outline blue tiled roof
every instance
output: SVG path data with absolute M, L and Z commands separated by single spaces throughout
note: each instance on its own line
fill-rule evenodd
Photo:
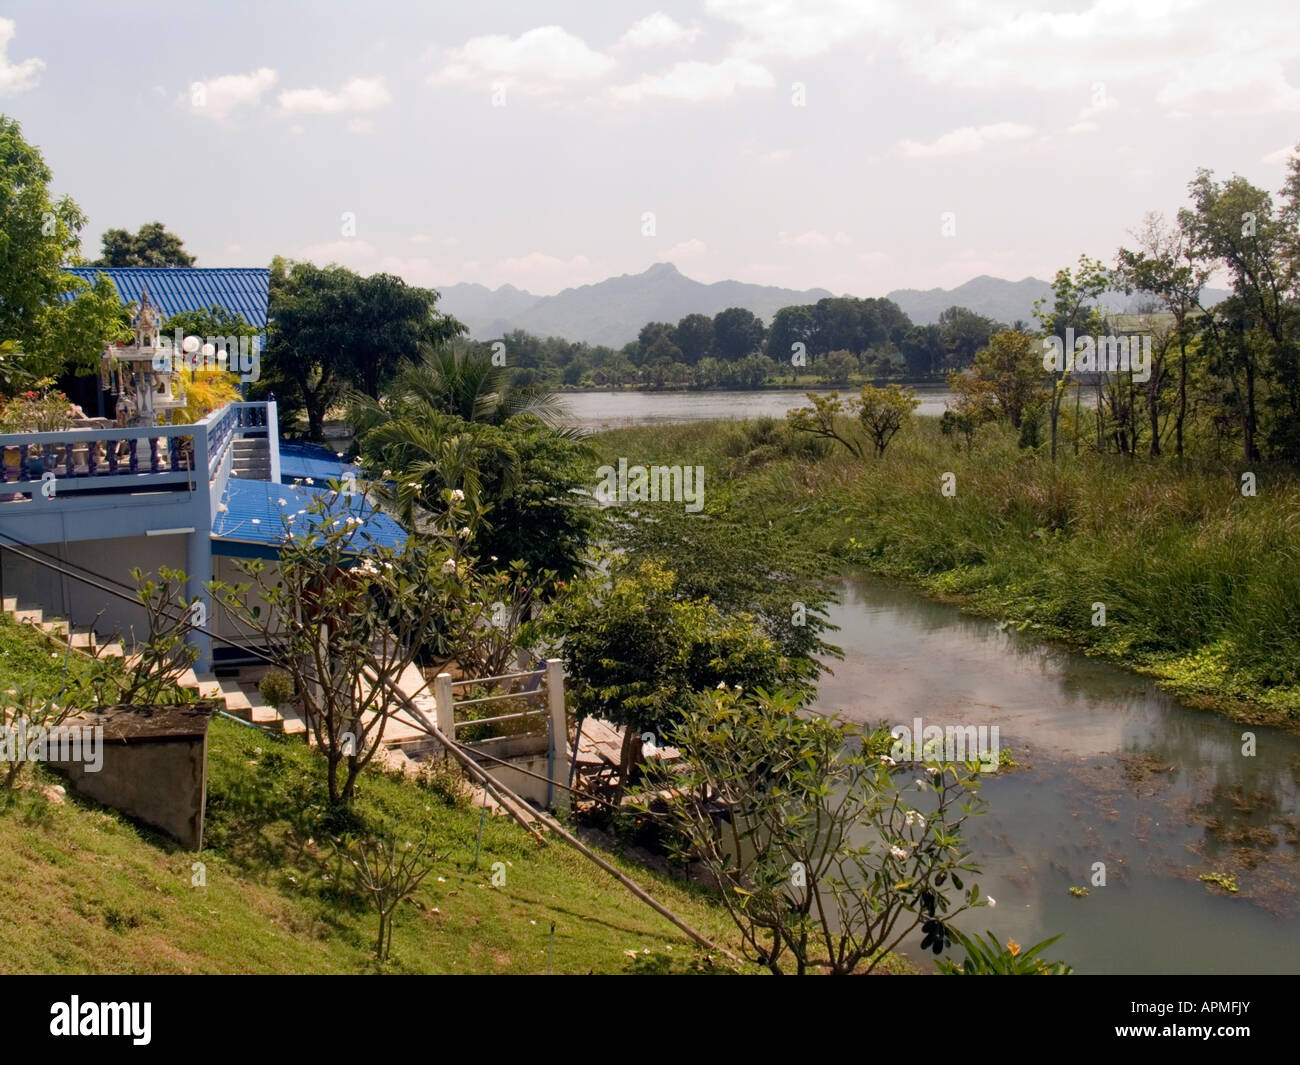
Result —
M 313 499 L 329 493 L 328 489 L 232 478 L 228 479 L 218 510 L 212 517 L 213 554 L 274 558 L 286 535 L 286 520 L 291 531 L 305 523 L 308 528 L 321 520 L 321 515 L 309 512 Z M 405 533 L 397 522 L 386 514 L 373 512 L 358 495 L 346 512 L 366 519 L 353 534 L 348 546 L 361 555 L 374 546 L 384 546 L 400 549 L 405 542 Z M 334 515 L 342 516 L 343 508 L 334 508 Z
M 65 272 L 93 283 L 99 273 L 105 273 L 112 282 L 124 304 L 139 300 L 142 288 L 147 285 L 152 302 L 162 311 L 164 319 L 181 312 L 205 310 L 214 305 L 239 314 L 251 325 L 260 330 L 266 330 L 269 293 L 269 268 L 123 267 L 66 267 Z
M 310 478 L 321 485 L 332 478 L 342 480 L 348 473 L 359 477 L 360 467 L 340 461 L 336 452 L 320 445 L 306 443 L 281 441 L 279 445 L 281 465 L 281 482 L 291 485 L 294 481 Z

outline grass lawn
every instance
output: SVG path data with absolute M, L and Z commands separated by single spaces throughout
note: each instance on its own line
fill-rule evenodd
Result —
M 0 939 L 0 973 L 352 973 L 376 970 L 372 950 L 377 920 L 352 889 L 351 876 L 332 846 L 321 794 L 322 768 L 314 752 L 220 719 L 211 726 L 209 760 L 209 817 L 204 852 L 194 855 L 111 811 L 53 791 L 58 778 L 42 768 L 28 769 L 23 790 L 0 799 L 0 881 L 6 885 L 8 933 Z M 502 817 L 487 817 L 477 869 L 473 864 L 480 812 L 450 805 L 433 790 L 375 772 L 365 775 L 356 814 L 373 829 L 404 842 L 430 831 L 440 858 L 412 901 L 399 906 L 388 971 L 419 973 L 540 973 L 546 971 L 551 922 L 556 923 L 550 970 L 563 973 L 615 973 L 640 969 L 690 971 L 710 965 L 690 940 L 588 862 L 558 842 L 544 848 Z M 725 912 L 709 904 L 701 891 L 619 861 L 621 868 L 701 931 L 730 943 L 733 934 Z M 490 885 L 497 862 L 505 884 Z M 194 885 L 201 861 L 206 886 Z
M 195 855 L 111 810 L 56 791 L 61 778 L 40 766 L 27 766 L 16 791 L 0 794 L 0 882 L 6 886 L 7 932 L 0 940 L 0 973 L 349 973 L 374 971 L 373 946 L 377 923 L 332 841 L 348 832 L 368 831 L 398 841 L 420 841 L 427 830 L 438 860 L 413 899 L 397 909 L 391 958 L 384 971 L 430 973 L 535 973 L 552 972 L 693 971 L 712 967 L 694 943 L 605 874 L 558 841 L 544 848 L 506 818 L 487 816 L 477 866 L 474 861 L 481 811 L 454 804 L 442 790 L 372 770 L 363 775 L 353 817 L 330 818 L 325 801 L 323 763 L 308 747 L 217 718 L 210 729 L 208 803 L 204 851 Z M 28 687 L 50 695 L 63 686 L 64 660 L 39 636 L 0 616 L 0 688 Z M 703 890 L 613 858 L 621 869 L 704 934 L 735 948 L 732 923 Z

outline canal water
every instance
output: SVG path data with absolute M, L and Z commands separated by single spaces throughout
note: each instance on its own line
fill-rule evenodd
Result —
M 1237 724 L 1220 715 L 1182 705 L 1146 679 L 1106 663 L 1058 649 L 890 582 L 864 577 L 844 580 L 831 619 L 842 630 L 829 636 L 846 654 L 823 681 L 816 707 L 864 723 L 999 726 L 999 744 L 1021 765 L 983 777 L 987 813 L 968 822 L 967 838 L 985 871 L 977 883 L 997 904 L 963 915 L 957 926 L 1028 946 L 1058 933 L 1066 935 L 1044 956 L 1069 961 L 1078 973 L 1300 973 L 1300 738 L 1275 729 Z M 1236 876 L 1236 895 L 1198 879 L 1211 872 Z M 1243 732 L 1255 734 L 1255 755 L 1243 755 Z M 917 939 L 904 948 L 911 959 L 925 964 Z M 1104 863 L 1105 886 L 1095 886 L 1096 863 Z M 1088 888 L 1086 897 L 1071 896 L 1070 887 Z
M 1056 648 L 998 623 L 924 597 L 907 586 L 864 575 L 844 579 L 829 617 L 841 630 L 828 635 L 846 654 L 823 679 L 815 708 L 867 724 L 999 727 L 999 743 L 1019 765 L 983 777 L 987 813 L 968 822 L 967 838 L 984 871 L 977 883 L 997 904 L 967 913 L 957 922 L 962 929 L 1028 945 L 1064 932 L 1044 956 L 1070 962 L 1078 973 L 1235 974 L 1300 972 L 1300 737 L 1280 730 L 1243 724 L 1179 702 L 1147 679 L 1103 661 Z M 783 415 L 808 401 L 802 391 L 568 394 L 571 422 L 590 428 Z M 940 415 L 950 394 L 938 387 L 920 390 L 922 414 Z M 1236 894 L 1199 879 L 1212 873 L 1235 877 Z M 928 966 L 917 936 L 902 948 L 914 961 Z M 1246 755 L 1244 732 L 1254 736 L 1254 755 Z M 1104 867 L 1105 885 L 1097 883 L 1098 862 Z

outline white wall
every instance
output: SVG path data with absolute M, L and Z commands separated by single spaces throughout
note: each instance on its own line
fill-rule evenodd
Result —
M 5 596 L 17 596 L 20 606 L 42 608 L 46 618 L 63 618 L 84 629 L 93 625 L 97 633 L 106 636 L 117 630 L 128 634 L 133 626 L 142 635 L 148 630 L 144 608 L 16 555 L 12 551 L 0 549 L 0 574 Z M 136 585 L 129 572 L 134 566 L 144 570 L 147 576 L 156 579 L 159 567 L 186 570 L 186 534 L 154 537 L 132 537 L 38 545 L 40 550 L 65 562 L 72 562 L 91 571 L 87 576 L 100 575 L 128 585 L 127 596 Z

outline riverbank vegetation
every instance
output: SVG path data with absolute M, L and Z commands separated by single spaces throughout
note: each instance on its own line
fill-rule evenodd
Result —
M 935 419 L 919 418 L 900 433 L 882 458 L 860 458 L 841 447 L 810 457 L 788 426 L 774 420 L 623 429 L 595 438 L 605 461 L 628 455 L 646 463 L 705 465 L 710 486 L 702 522 L 718 522 L 736 530 L 761 529 L 765 542 L 823 554 L 837 565 L 899 578 L 1034 631 L 1151 673 L 1180 694 L 1238 711 L 1262 710 L 1300 721 L 1300 484 L 1286 466 L 1256 464 L 1256 495 L 1243 497 L 1237 466 L 1212 457 L 1175 462 L 1064 451 L 1054 464 L 1045 451 L 1020 447 L 1020 434 L 1008 425 L 985 425 L 974 450 L 955 444 Z M 945 475 L 951 475 L 952 495 L 944 494 Z M 861 431 L 845 418 L 845 434 Z

